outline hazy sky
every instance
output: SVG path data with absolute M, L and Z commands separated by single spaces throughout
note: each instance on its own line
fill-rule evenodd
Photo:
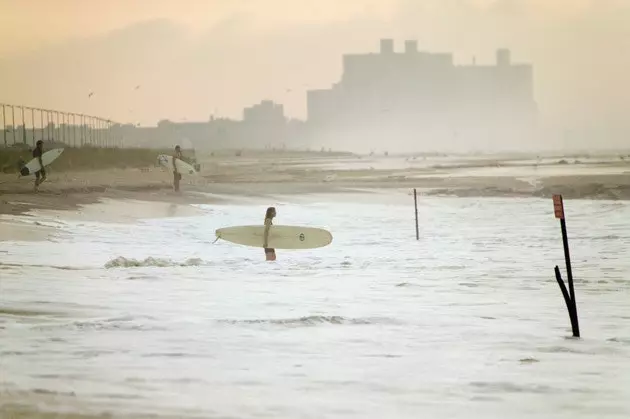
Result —
M 326 88 L 340 79 L 342 53 L 377 51 L 380 37 L 394 37 L 397 49 L 402 49 L 404 39 L 418 39 L 420 49 L 437 52 L 453 52 L 457 63 L 470 63 L 474 54 L 478 63 L 493 63 L 495 48 L 511 47 L 514 60 L 534 63 L 536 98 L 543 114 L 551 120 L 568 125 L 627 125 L 630 91 L 630 0 L 168 0 L 0 0 L 0 101 L 92 113 L 120 121 L 153 124 L 162 118 L 205 120 L 212 114 L 239 118 L 243 107 L 267 98 L 285 103 L 288 116 L 305 117 L 306 88 Z

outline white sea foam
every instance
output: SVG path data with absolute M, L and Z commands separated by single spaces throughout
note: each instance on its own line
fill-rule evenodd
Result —
M 419 202 L 420 240 L 416 242 L 412 199 L 401 193 L 371 205 L 364 196 L 358 204 L 331 196 L 316 202 L 301 198 L 299 205 L 286 198 L 279 206 L 276 224 L 310 225 L 329 229 L 335 237 L 332 246 L 310 251 L 278 251 L 278 262 L 265 263 L 263 250 L 214 241 L 215 228 L 262 222 L 266 205 L 216 205 L 199 216 L 139 221 L 123 225 L 69 220 L 56 224 L 54 242 L 0 242 L 0 369 L 0 408 L 12 404 L 39 406 L 54 395 L 54 409 L 99 413 L 169 414 L 173 417 L 480 418 L 627 418 L 630 414 L 630 202 L 565 201 L 583 340 L 570 339 L 568 316 L 552 270 L 557 263 L 564 270 L 560 232 L 550 199 L 481 199 L 422 197 Z

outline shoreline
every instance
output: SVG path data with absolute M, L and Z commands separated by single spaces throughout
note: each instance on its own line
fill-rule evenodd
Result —
M 514 177 L 478 177 L 456 178 L 441 177 L 405 179 L 386 177 L 370 179 L 336 180 L 325 182 L 302 180 L 285 181 L 243 180 L 228 182 L 209 182 L 204 185 L 182 185 L 180 194 L 173 192 L 171 185 L 165 182 L 136 181 L 125 184 L 102 184 L 82 186 L 62 183 L 44 183 L 37 193 L 23 187 L 14 189 L 0 187 L 0 214 L 11 215 L 26 215 L 35 210 L 76 210 L 82 206 L 98 203 L 103 199 L 134 200 L 171 203 L 184 205 L 219 203 L 223 201 L 257 200 L 276 195 L 280 196 L 339 193 L 375 193 L 385 190 L 409 190 L 418 189 L 419 195 L 434 196 L 493 198 L 521 198 L 525 197 L 549 198 L 554 194 L 562 194 L 565 199 L 630 200 L 630 175 L 605 175 L 547 177 L 528 181 Z
M 326 183 L 302 182 L 255 182 L 211 183 L 204 186 L 187 186 L 178 194 L 173 192 L 171 185 L 151 184 L 122 185 L 114 187 L 102 185 L 78 189 L 71 187 L 57 186 L 54 191 L 42 191 L 36 194 L 21 192 L 0 195 L 0 241 L 36 241 L 47 240 L 54 236 L 56 227 L 38 223 L 37 217 L 41 216 L 47 219 L 120 223 L 132 223 L 142 219 L 180 217 L 201 215 L 206 212 L 195 205 L 277 205 L 283 202 L 309 203 L 315 201 L 347 201 L 367 203 L 411 203 L 412 189 L 417 188 L 419 197 L 482 198 L 550 198 L 553 193 L 561 193 L 565 199 L 614 200 L 630 200 L 630 176 L 611 178 L 605 175 L 599 177 L 558 179 L 543 179 L 536 185 L 512 178 L 493 178 L 491 184 L 474 179 L 453 183 L 442 180 L 439 186 L 433 182 L 397 181 L 330 182 Z
M 172 190 L 172 176 L 166 169 L 153 166 L 137 168 L 56 172 L 53 167 L 38 193 L 33 192 L 33 176 L 18 179 L 14 174 L 0 174 L 0 221 L 3 225 L 2 241 L 18 237 L 33 238 L 47 237 L 43 232 L 31 233 L 26 223 L 16 222 L 17 217 L 28 219 L 39 214 L 52 215 L 57 218 L 91 219 L 107 222 L 130 222 L 142 218 L 182 216 L 200 213 L 195 204 L 214 204 L 273 205 L 279 201 L 293 199 L 297 202 L 307 202 L 313 199 L 330 199 L 329 195 L 335 194 L 334 200 L 345 199 L 364 202 L 388 202 L 407 199 L 415 187 L 420 196 L 481 198 L 549 198 L 554 194 L 562 194 L 565 199 L 616 200 L 630 200 L 630 161 L 618 160 L 576 163 L 544 163 L 526 156 L 521 159 L 500 160 L 497 156 L 480 159 L 473 156 L 449 161 L 385 157 L 332 156 L 328 157 L 288 156 L 281 153 L 277 155 L 234 157 L 201 156 L 202 171 L 195 176 L 183 176 L 180 194 Z M 15 217 L 10 226 L 6 218 Z
M 38 192 L 23 187 L 13 189 L 0 186 L 0 214 L 11 215 L 25 215 L 34 210 L 75 210 L 81 206 L 97 203 L 103 199 L 135 200 L 183 204 L 215 203 L 243 199 L 260 199 L 271 196 L 301 195 L 325 193 L 375 193 L 385 190 L 409 190 L 418 189 L 419 194 L 427 196 L 472 197 L 485 198 L 491 197 L 518 198 L 526 197 L 549 198 L 554 194 L 562 194 L 565 199 L 630 200 L 630 174 L 612 175 L 587 175 L 546 177 L 530 180 L 507 176 L 499 177 L 468 177 L 464 178 L 446 177 L 417 178 L 377 177 L 370 179 L 356 179 L 325 181 L 299 180 L 283 181 L 246 179 L 229 182 L 208 182 L 202 185 L 182 184 L 180 193 L 175 193 L 169 183 L 138 180 L 124 184 L 95 184 L 82 186 L 69 183 L 44 183 Z

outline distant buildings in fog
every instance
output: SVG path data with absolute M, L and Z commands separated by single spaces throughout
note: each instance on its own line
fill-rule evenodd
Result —
M 403 52 L 396 52 L 392 39 L 381 39 L 379 53 L 344 54 L 342 78 L 329 89 L 307 91 L 307 121 L 288 121 L 284 114 L 283 106 L 267 100 L 244 109 L 242 120 L 216 119 L 197 123 L 161 121 L 156 129 L 130 127 L 124 136 L 135 143 L 142 129 L 146 131 L 143 143 L 175 144 L 180 139 L 190 140 L 197 148 L 292 147 L 379 148 L 435 149 L 446 148 L 490 148 L 527 141 L 536 124 L 537 112 L 533 89 L 532 65 L 512 63 L 510 50 L 498 49 L 494 65 L 480 65 L 474 61 L 468 65 L 455 65 L 452 54 L 419 51 L 417 41 L 406 40 Z
M 127 144 L 134 146 L 170 147 L 175 144 L 179 144 L 186 148 L 192 147 L 203 149 L 238 148 L 275 148 L 305 146 L 300 140 L 303 136 L 304 121 L 290 120 L 285 117 L 283 105 L 275 103 L 269 100 L 265 100 L 244 109 L 242 119 L 238 120 L 211 116 L 207 122 L 177 122 L 166 120 L 159 121 L 156 127 L 138 127 L 131 125 L 124 125 L 119 128 Z
M 116 137 L 131 146 L 170 147 L 177 143 L 202 148 L 327 147 L 352 149 L 361 148 L 433 150 L 447 148 L 491 148 L 507 143 L 513 144 L 528 140 L 532 129 L 536 125 L 537 107 L 534 98 L 532 65 L 513 63 L 508 49 L 498 49 L 494 65 L 480 65 L 473 61 L 470 65 L 454 65 L 452 54 L 419 51 L 417 41 L 405 40 L 403 52 L 396 52 L 392 39 L 381 39 L 379 53 L 345 54 L 343 58 L 343 70 L 340 80 L 327 89 L 307 91 L 307 121 L 287 120 L 282 105 L 266 100 L 244 109 L 242 119 L 238 120 L 211 117 L 206 122 L 186 122 L 160 121 L 156 127 L 139 127 L 132 125 L 114 126 Z
M 496 65 L 479 65 L 474 62 L 469 65 L 454 65 L 452 54 L 422 52 L 418 50 L 417 42 L 412 40 L 405 41 L 404 52 L 396 52 L 392 39 L 382 39 L 378 53 L 344 55 L 342 79 L 329 89 L 309 91 L 307 97 L 308 123 L 314 137 L 330 139 L 336 138 L 336 143 L 355 144 L 365 142 L 375 146 L 385 143 L 393 147 L 397 145 L 417 145 L 423 148 L 436 145 L 460 147 L 468 144 L 475 146 L 491 146 L 519 139 L 525 139 L 535 124 L 537 109 L 533 93 L 532 65 L 512 63 L 509 49 L 501 49 L 496 52 Z

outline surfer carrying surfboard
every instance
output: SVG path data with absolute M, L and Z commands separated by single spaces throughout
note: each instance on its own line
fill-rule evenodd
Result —
M 44 165 L 42 160 L 43 150 L 43 140 L 39 140 L 36 142 L 36 146 L 33 150 L 32 154 L 33 158 L 37 158 L 40 165 L 41 169 L 35 172 L 36 179 L 35 180 L 34 190 L 37 191 L 40 184 L 46 180 L 46 173 Z
M 182 159 L 182 154 L 181 149 L 179 145 L 175 145 L 175 152 L 172 159 L 173 166 L 174 182 L 174 188 L 175 192 L 179 192 L 179 185 L 181 178 L 182 178 L 181 173 L 178 172 L 176 164 L 176 159 Z
M 264 223 L 265 228 L 263 234 L 263 245 L 266 258 L 267 261 L 275 261 L 276 259 L 275 249 L 271 248 L 268 248 L 268 239 L 270 226 L 273 224 L 272 220 L 276 215 L 276 211 L 275 207 L 269 207 L 266 211 Z

